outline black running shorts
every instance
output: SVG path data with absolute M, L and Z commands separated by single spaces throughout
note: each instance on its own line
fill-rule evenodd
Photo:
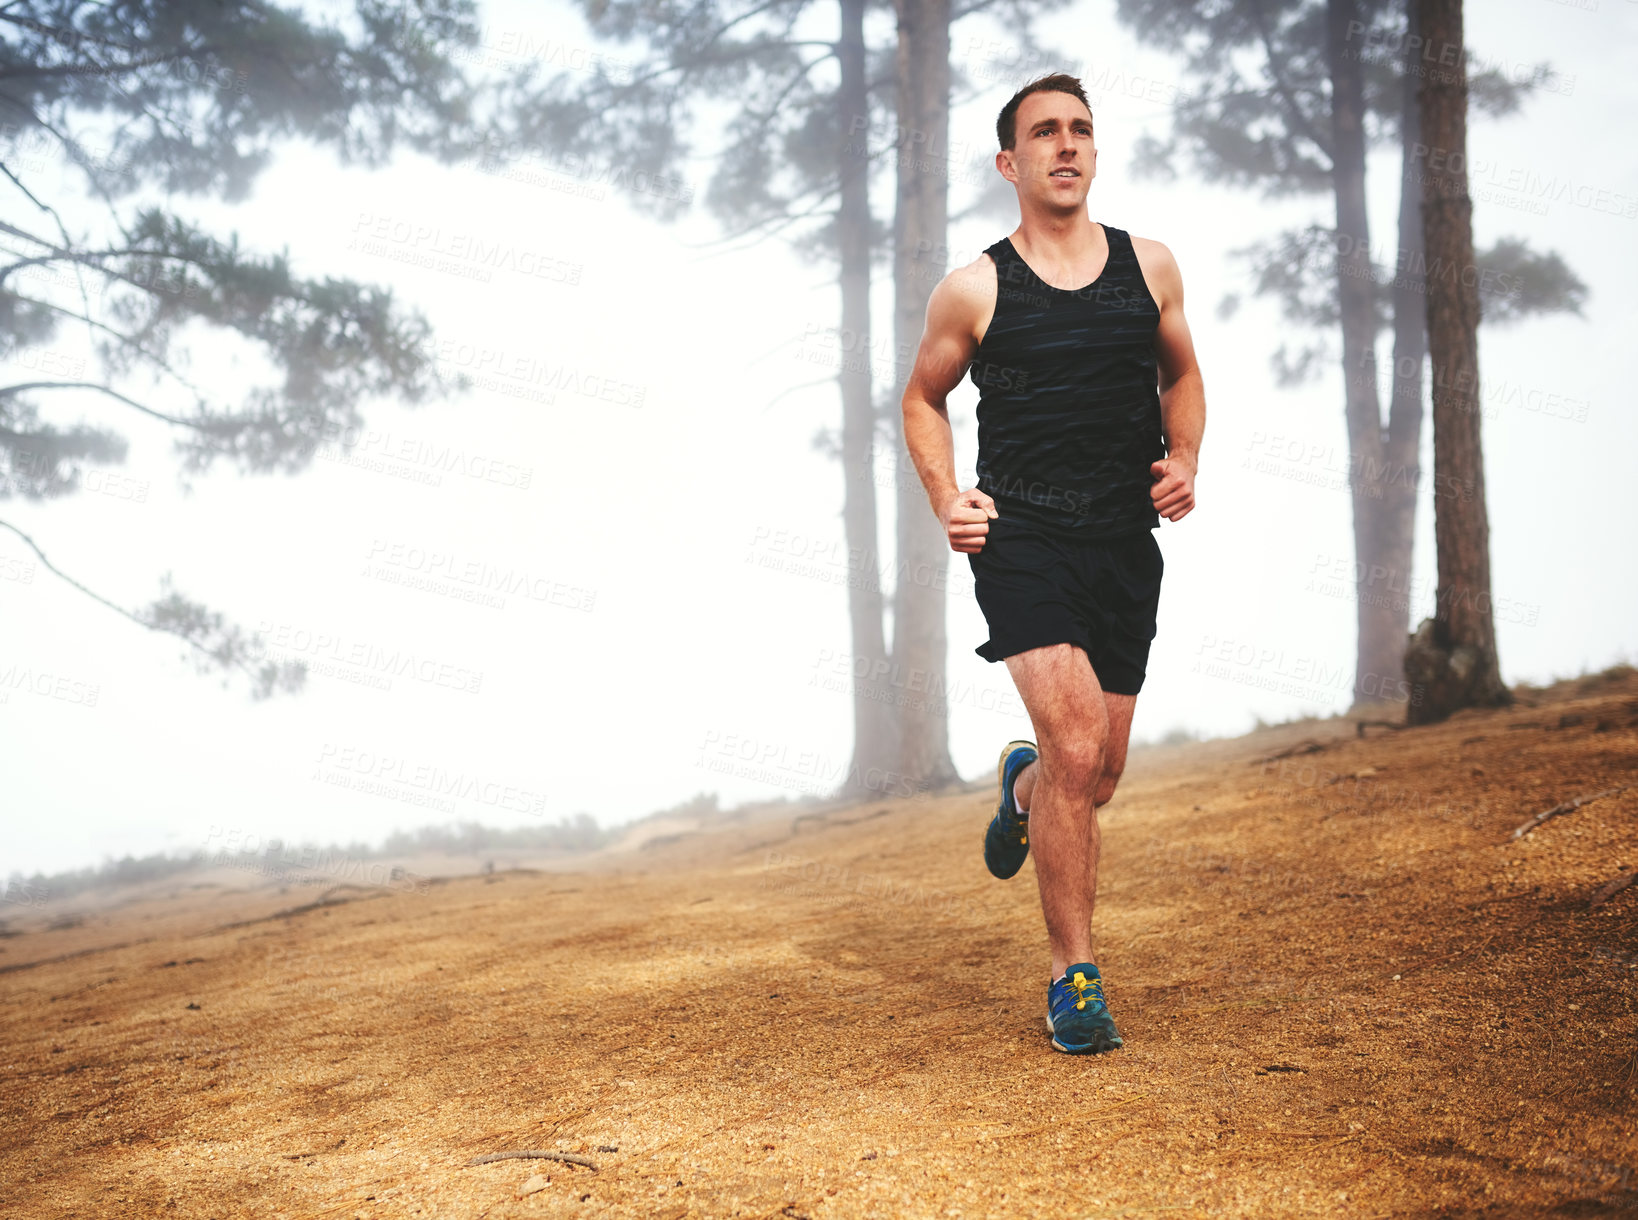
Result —
M 1137 695 L 1143 685 L 1150 645 L 1155 635 L 1163 558 L 1152 528 L 1114 538 L 1094 541 L 1076 540 L 1003 516 L 991 520 L 983 549 L 968 556 L 975 581 L 975 597 L 990 629 L 990 638 L 974 651 L 991 663 L 1034 648 L 1061 643 L 1073 643 L 1085 650 L 1099 683 L 1106 692 Z

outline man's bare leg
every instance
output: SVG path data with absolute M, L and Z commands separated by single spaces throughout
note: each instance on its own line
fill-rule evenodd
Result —
M 1040 759 L 1022 770 L 1012 786 L 1019 809 L 1029 811 L 1030 835 L 1052 955 L 1052 978 L 1057 979 L 1071 964 L 1095 960 L 1090 924 L 1095 906 L 1101 838 L 1097 809 L 1110 800 L 1124 768 L 1136 696 L 1103 692 L 1084 651 L 1074 645 L 1062 644 L 1031 650 L 1006 660 L 1035 728 Z
M 1130 729 L 1135 709 L 1136 696 L 1104 691 L 1103 695 L 1110 724 L 1108 743 L 1108 756 L 1104 769 L 1107 792 L 1095 802 L 1100 807 L 1109 800 L 1124 768 L 1129 740 Z M 1022 769 L 1013 781 L 1013 793 L 1016 806 L 1021 812 L 1028 812 L 1038 775 L 1038 764 L 1032 761 Z

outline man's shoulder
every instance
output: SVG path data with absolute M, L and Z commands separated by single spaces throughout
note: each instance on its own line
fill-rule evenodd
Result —
M 1163 303 L 1162 298 L 1171 298 L 1180 301 L 1181 277 L 1177 262 L 1170 248 L 1162 242 L 1154 239 L 1129 235 L 1134 255 L 1157 303 Z
M 1149 257 L 1155 260 L 1175 263 L 1175 259 L 1169 247 L 1164 243 L 1156 239 L 1144 237 L 1129 233 L 1128 236 L 1135 252 L 1140 258 Z
M 934 304 L 967 315 L 978 315 L 993 307 L 998 284 L 996 263 L 986 250 L 970 262 L 952 269 L 944 276 L 934 290 Z
M 1178 260 L 1166 242 L 1156 241 L 1155 237 L 1139 237 L 1134 233 L 1130 233 L 1126 235 L 1132 239 L 1132 251 L 1143 265 L 1174 270 L 1178 269 Z
M 996 281 L 996 261 L 987 249 L 980 252 L 972 261 L 951 269 L 942 279 L 941 284 L 981 282 L 986 280 L 993 285 Z

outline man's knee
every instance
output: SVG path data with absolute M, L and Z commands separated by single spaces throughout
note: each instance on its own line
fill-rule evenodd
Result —
M 1103 743 L 1092 733 L 1077 734 L 1060 742 L 1043 742 L 1041 748 L 1042 774 L 1069 791 L 1090 794 L 1096 791 L 1103 771 L 1104 757 Z
M 1123 771 L 1123 760 L 1118 761 L 1111 759 L 1110 764 L 1102 770 L 1096 782 L 1093 799 L 1095 805 L 1102 806 L 1111 800 Z

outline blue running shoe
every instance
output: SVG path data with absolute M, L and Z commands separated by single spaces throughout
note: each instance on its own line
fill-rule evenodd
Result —
M 1052 1045 L 1060 1051 L 1072 1054 L 1094 1054 L 1120 1048 L 1123 1043 L 1107 1007 L 1097 967 L 1091 963 L 1080 963 L 1069 967 L 1064 977 L 1049 985 L 1047 1023 L 1052 1035 Z
M 987 827 L 984 844 L 984 857 L 987 868 L 998 879 L 1009 879 L 1019 871 L 1028 853 L 1027 840 L 1027 813 L 1018 811 L 1013 795 L 1013 783 L 1020 771 L 1039 756 L 1034 742 L 1018 740 L 1008 743 L 1002 750 L 998 765 L 999 802 L 997 811 Z

